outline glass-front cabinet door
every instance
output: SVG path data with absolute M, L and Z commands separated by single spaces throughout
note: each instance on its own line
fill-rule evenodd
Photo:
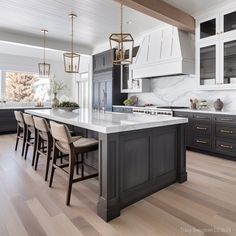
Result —
M 218 46 L 218 42 L 216 42 L 216 43 L 208 45 L 201 46 L 199 49 L 199 61 L 198 59 L 200 71 L 199 72 L 199 83 L 200 87 L 205 88 L 213 87 L 219 84 L 219 69 L 217 65 L 219 58 L 218 52 L 219 52 Z
M 236 9 L 230 9 L 221 13 L 221 28 L 220 33 L 223 34 L 227 33 L 227 35 L 232 34 L 230 33 L 234 33 L 236 32 L 232 32 L 236 30 Z
M 220 77 L 221 79 L 221 84 L 227 87 L 236 87 L 236 37 L 233 38 L 235 39 L 222 40 L 221 45 L 221 57 L 222 63 L 219 63 L 222 65 L 222 69 Z
M 213 39 L 219 36 L 219 15 L 215 15 L 215 16 L 207 18 L 205 18 L 199 21 L 198 28 L 199 26 L 198 33 L 198 37 L 201 41 L 205 41 L 208 40 Z
M 205 21 L 201 23 L 200 24 L 200 39 L 206 38 L 212 36 L 216 35 L 217 31 L 216 33 L 216 18 L 212 19 Z

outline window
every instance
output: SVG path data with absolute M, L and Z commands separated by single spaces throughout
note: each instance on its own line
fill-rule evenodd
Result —
M 49 100 L 50 98 L 49 94 L 50 86 L 50 80 L 47 78 L 41 78 L 36 74 L 25 72 L 5 72 L 5 76 L 3 78 L 2 91 L 5 95 L 5 100 L 13 102 L 31 102 L 40 101 L 45 102 Z
M 84 108 L 88 108 L 89 104 L 89 86 L 88 79 L 89 75 L 86 71 L 86 73 L 80 73 L 79 78 L 76 82 L 77 86 L 77 97 L 79 106 Z

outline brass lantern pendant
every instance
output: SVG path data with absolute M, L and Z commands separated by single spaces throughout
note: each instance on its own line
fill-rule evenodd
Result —
M 39 75 L 41 77 L 48 78 L 50 75 L 50 64 L 46 63 L 45 60 L 46 40 L 46 33 L 47 33 L 49 32 L 45 29 L 42 29 L 41 31 L 44 35 L 44 44 L 43 57 L 43 61 L 44 59 L 43 63 L 38 63 Z
M 133 60 L 133 56 L 134 40 L 131 34 L 129 33 L 123 33 L 123 4 L 121 0 L 121 32 L 112 34 L 111 35 L 109 38 L 110 43 L 110 47 L 111 49 L 115 48 L 115 55 L 113 59 L 113 64 L 115 65 L 119 65 L 132 64 Z
M 72 34 L 71 48 L 71 52 L 67 52 L 63 54 L 64 58 L 64 64 L 65 72 L 70 73 L 79 73 L 80 55 L 74 52 L 74 38 L 73 40 L 74 34 L 73 30 L 74 28 L 74 18 L 75 18 L 78 16 L 74 14 L 69 14 L 70 19 L 71 17 L 72 29 Z

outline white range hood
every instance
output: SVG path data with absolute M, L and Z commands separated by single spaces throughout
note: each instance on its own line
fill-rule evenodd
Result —
M 130 65 L 130 77 L 134 79 L 145 78 L 151 78 L 158 77 L 171 76 L 185 74 L 195 74 L 195 50 L 194 37 L 189 33 L 179 30 L 175 27 L 171 26 L 166 26 L 151 33 L 147 35 L 145 35 L 141 41 L 140 47 L 132 65 Z

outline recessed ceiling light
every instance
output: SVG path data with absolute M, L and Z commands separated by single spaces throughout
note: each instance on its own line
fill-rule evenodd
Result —
M 125 24 L 128 24 L 129 25 L 133 23 L 134 22 L 130 20 L 125 22 L 127 23 Z

